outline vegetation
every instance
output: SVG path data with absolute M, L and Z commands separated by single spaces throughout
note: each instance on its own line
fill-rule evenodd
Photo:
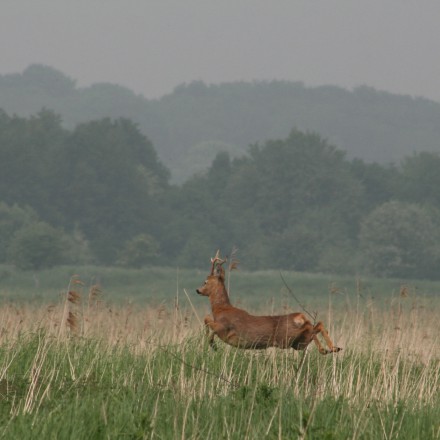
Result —
M 360 237 L 360 245 L 366 257 L 365 261 L 370 265 L 370 271 L 379 275 L 395 277 L 427 277 L 432 276 L 439 261 L 439 246 L 440 240 L 437 235 L 440 231 L 436 224 L 438 213 L 433 213 L 431 209 L 422 206 L 393 201 L 381 205 L 372 211 L 363 222 Z
M 219 152 L 207 171 L 194 176 L 181 186 L 170 185 L 168 172 L 158 159 L 153 146 L 132 121 L 103 119 L 78 125 L 73 131 L 64 129 L 58 116 L 46 109 L 28 119 L 0 113 L 0 244 L 0 263 L 14 264 L 22 269 L 39 269 L 58 264 L 91 263 L 131 267 L 177 265 L 184 267 L 203 267 L 207 258 L 216 248 L 229 249 L 238 246 L 247 269 L 280 269 L 347 274 L 359 273 L 406 278 L 439 278 L 437 269 L 440 258 L 440 200 L 435 189 L 435 177 L 440 159 L 436 153 L 422 153 L 406 158 L 400 168 L 347 159 L 344 152 L 333 146 L 316 134 L 293 130 L 285 140 L 272 140 L 250 146 L 247 156 L 232 159 L 227 152 Z
M 387 305 L 379 307 L 375 299 L 359 290 L 336 294 L 344 296 L 343 307 L 336 306 L 324 296 L 319 301 L 328 305 L 319 318 L 324 319 L 336 341 L 344 350 L 336 355 L 321 356 L 313 345 L 304 354 L 287 350 L 246 351 L 220 344 L 217 351 L 209 350 L 200 321 L 203 317 L 196 299 L 186 303 L 175 301 L 157 307 L 107 304 L 106 295 L 97 285 L 87 286 L 74 275 L 59 301 L 48 305 L 7 303 L 0 306 L 0 387 L 2 398 L 0 402 L 1 437 L 6 438 L 202 438 L 207 439 L 232 438 L 385 439 L 438 438 L 440 409 L 438 386 L 440 378 L 440 354 L 437 342 L 439 304 L 437 300 L 419 294 L 409 287 L 392 294 L 382 291 L 381 295 L 387 298 Z
M 236 245 L 247 270 L 276 269 L 315 272 L 437 279 L 440 260 L 440 199 L 438 193 L 440 153 L 419 150 L 437 150 L 439 105 L 427 101 L 389 95 L 363 88 L 350 92 L 328 86 L 309 90 L 301 84 L 279 83 L 233 84 L 209 87 L 199 82 L 177 88 L 172 94 L 152 102 L 113 85 L 98 85 L 85 89 L 76 89 L 75 82 L 52 68 L 32 65 L 21 74 L 0 76 L 0 94 L 4 108 L 22 113 L 46 104 L 48 108 L 25 116 L 11 115 L 0 109 L 0 264 L 13 264 L 18 268 L 36 270 L 64 264 L 120 265 L 126 267 L 161 266 L 204 267 L 206 258 L 220 247 L 224 252 Z M 158 157 L 184 176 L 186 181 L 179 185 L 172 184 L 171 174 Z M 377 163 L 364 162 L 361 152 L 381 147 L 384 155 L 373 156 Z M 290 129 L 295 126 L 320 130 L 329 140 L 314 132 Z M 399 156 L 401 164 L 385 165 L 383 160 Z M 419 152 L 408 155 L 408 141 Z M 384 142 L 399 155 L 385 153 Z M 383 133 L 380 141 L 373 133 Z M 285 139 L 277 135 L 290 132 Z M 339 134 L 336 145 L 330 142 Z M 366 149 L 365 139 L 372 143 Z
M 243 154 L 250 143 L 273 139 L 284 139 L 293 127 L 303 131 L 317 132 L 348 153 L 348 157 L 385 164 L 391 162 L 397 163 L 414 152 L 440 152 L 440 104 L 426 99 L 395 95 L 363 86 L 350 91 L 335 86 L 307 87 L 300 82 L 240 82 L 215 85 L 207 85 L 199 81 L 179 86 L 171 93 L 158 100 L 149 100 L 121 86 L 110 84 L 95 84 L 86 88 L 77 88 L 74 80 L 48 66 L 31 65 L 21 73 L 0 76 L 0 100 L 2 108 L 9 113 L 29 117 L 44 108 L 51 109 L 62 116 L 66 128 L 73 129 L 79 124 L 108 117 L 113 119 L 126 118 L 138 124 L 142 133 L 151 139 L 161 159 L 172 172 L 174 182 L 181 183 L 200 169 L 208 167 L 218 151 L 218 147 L 235 155 Z M 201 145 L 205 154 L 199 154 Z

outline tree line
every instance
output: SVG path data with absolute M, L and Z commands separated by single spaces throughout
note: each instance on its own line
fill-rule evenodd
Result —
M 83 88 L 77 87 L 75 81 L 52 67 L 32 64 L 22 72 L 0 76 L 0 105 L 7 113 L 30 117 L 44 107 L 52 109 L 63 117 L 63 127 L 73 130 L 78 124 L 107 117 L 114 119 L 124 117 L 137 123 L 141 131 L 152 141 L 160 159 L 171 170 L 173 182 L 182 183 L 196 172 L 208 166 L 219 151 L 229 151 L 232 157 L 244 154 L 249 144 L 268 139 L 279 139 L 287 136 L 292 127 L 305 131 L 318 132 L 331 143 L 346 151 L 348 158 L 361 158 L 369 162 L 397 163 L 414 151 L 440 151 L 440 104 L 426 99 L 391 94 L 363 86 L 350 90 L 332 86 L 308 87 L 300 82 L 275 81 L 265 82 L 239 82 L 211 85 L 198 81 L 178 86 L 169 94 L 153 101 L 116 84 L 95 84 Z
M 44 110 L 27 118 L 0 113 L 0 263 L 35 270 L 59 264 L 96 264 L 141 267 L 147 265 L 173 265 L 205 268 L 207 259 L 219 247 L 225 252 L 235 246 L 239 248 L 244 267 L 248 269 L 286 269 L 311 272 L 358 273 L 407 278 L 437 278 L 440 259 L 440 174 L 440 156 L 436 153 L 421 152 L 407 157 L 398 166 L 364 162 L 359 159 L 353 159 L 318 135 L 293 129 L 287 138 L 252 144 L 241 157 L 231 157 L 228 152 L 219 152 L 206 171 L 195 174 L 182 185 L 170 184 L 170 172 L 160 161 L 153 145 L 134 122 L 127 119 L 101 119 L 79 124 L 71 130 L 64 128 L 60 117 L 51 111 Z

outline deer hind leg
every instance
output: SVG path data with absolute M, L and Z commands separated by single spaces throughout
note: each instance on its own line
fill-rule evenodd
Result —
M 319 352 L 322 354 L 326 354 L 334 352 L 338 352 L 343 349 L 335 346 L 329 336 L 327 331 L 323 325 L 322 322 L 318 322 L 314 327 L 313 329 L 315 334 L 314 333 L 313 339 L 318 348 Z M 317 336 L 318 333 L 321 333 L 329 349 L 325 349 L 321 344 L 318 339 Z

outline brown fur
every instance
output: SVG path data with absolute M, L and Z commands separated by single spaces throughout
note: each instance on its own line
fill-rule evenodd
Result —
M 208 331 L 212 330 L 209 340 L 212 346 L 216 335 L 227 344 L 240 348 L 249 349 L 262 349 L 270 347 L 291 348 L 302 350 L 306 348 L 313 339 L 321 354 L 341 351 L 340 347 L 335 347 L 321 321 L 314 325 L 301 313 L 293 313 L 285 315 L 271 316 L 254 316 L 243 310 L 232 306 L 224 282 L 224 272 L 221 266 L 225 261 L 219 259 L 217 254 L 216 258 L 212 260 L 212 269 L 203 286 L 196 290 L 198 294 L 209 297 L 211 303 L 212 315 L 207 315 L 204 321 Z M 321 333 L 329 349 L 323 347 L 317 337 L 317 333 Z

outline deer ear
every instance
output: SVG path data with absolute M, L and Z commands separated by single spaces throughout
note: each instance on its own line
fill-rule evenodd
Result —
M 225 274 L 223 267 L 219 264 L 216 267 L 215 274 L 218 278 L 224 280 Z

